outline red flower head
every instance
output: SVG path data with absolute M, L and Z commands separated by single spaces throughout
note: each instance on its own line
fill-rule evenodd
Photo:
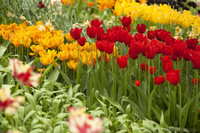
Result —
M 84 46 L 86 41 L 85 37 L 83 36 L 84 37 L 80 37 L 78 40 L 78 42 L 80 46 Z
M 155 77 L 154 79 L 154 83 L 157 85 L 159 85 L 165 82 L 165 77 L 161 75 L 159 77 Z
M 140 65 L 143 71 L 148 70 L 148 66 L 147 63 L 144 63 L 140 64 Z
M 44 4 L 40 1 L 38 4 L 38 7 L 41 8 L 45 8 Z
M 134 37 L 136 41 L 144 42 L 144 44 L 148 43 L 148 39 L 145 35 L 138 33 L 136 33 Z
M 148 31 L 147 33 L 147 37 L 150 39 L 154 39 L 156 36 L 156 32 L 154 31 Z
M 100 26 L 103 22 L 104 21 L 99 21 L 99 19 L 95 19 L 94 21 L 94 18 L 91 22 L 91 27 L 94 27 L 92 26 L 99 28 Z
M 120 18 L 119 18 L 122 23 L 123 26 L 126 27 L 130 26 L 131 22 L 131 17 L 127 17 L 125 15 L 122 19 Z
M 128 53 L 129 53 L 129 57 L 133 59 L 137 59 L 138 58 L 138 54 L 136 53 L 134 48 L 132 47 L 130 47 Z
M 194 51 L 190 49 L 186 49 L 183 54 L 183 57 L 185 61 L 190 61 L 194 52 Z
M 198 53 L 194 54 L 193 55 L 191 59 L 191 63 L 192 62 L 194 68 L 196 69 L 200 69 L 200 54 L 196 54 Z
M 190 39 L 188 38 L 185 42 L 187 46 L 187 48 L 192 49 L 194 50 L 196 46 L 198 43 L 198 39 Z
M 172 46 L 174 50 L 174 54 L 178 57 L 184 56 L 183 55 L 183 54 L 186 48 L 185 42 L 182 40 L 175 40 L 175 42 Z
M 71 35 L 73 39 L 78 40 L 79 39 L 81 34 L 82 28 L 81 29 L 77 28 L 73 29 L 70 30 L 70 35 Z
M 163 29 L 154 30 L 156 31 L 156 38 L 160 41 L 165 41 L 165 37 L 166 38 L 169 36 L 171 36 L 171 33 Z
M 107 54 L 111 54 L 113 51 L 114 47 L 114 43 L 108 42 L 106 39 L 104 46 L 105 47 L 104 50 Z
M 87 35 L 91 38 L 95 38 L 96 34 L 96 28 L 91 26 L 92 27 L 88 26 L 86 30 Z
M 199 83 L 199 79 L 197 78 L 193 79 L 192 78 L 192 82 L 195 86 L 196 85 Z
M 103 40 L 101 41 L 96 41 L 96 46 L 99 51 L 103 52 L 105 48 L 105 43 L 107 42 Z
M 139 80 L 135 80 L 135 85 L 139 87 L 140 87 L 140 81 Z
M 117 61 L 118 65 L 122 68 L 122 71 L 127 65 L 128 59 L 128 55 L 124 55 L 126 56 L 117 57 Z
M 144 49 L 144 44 L 143 43 L 145 42 L 142 43 L 138 41 L 132 41 L 131 44 L 131 48 L 133 48 L 135 53 L 139 54 L 140 52 L 141 54 L 143 47 Z
M 107 40 L 110 42 L 116 42 L 117 40 L 116 41 L 117 37 L 117 32 L 113 31 L 111 32 L 107 32 L 106 36 L 107 35 L 106 41 Z
M 166 73 L 166 78 L 171 84 L 176 85 L 179 83 L 180 79 L 180 70 L 179 69 L 175 70 L 173 69 L 169 71 Z
M 166 73 L 171 70 L 173 69 L 173 64 L 171 60 L 171 57 L 169 56 L 163 56 L 165 57 L 160 57 L 162 62 L 162 66 L 165 73 Z
M 154 46 L 148 44 L 148 45 L 145 46 L 144 52 L 145 56 L 149 59 L 153 59 L 154 58 L 156 54 L 158 49 Z
M 156 66 L 152 67 L 154 66 L 150 66 L 149 71 L 151 75 L 154 74 L 155 74 L 156 68 Z
M 175 43 L 175 38 L 171 37 L 172 36 L 167 36 L 164 41 L 165 41 L 166 45 L 171 46 Z
M 144 33 L 146 29 L 146 25 L 142 24 L 140 25 L 138 24 L 136 28 L 139 33 L 143 34 Z

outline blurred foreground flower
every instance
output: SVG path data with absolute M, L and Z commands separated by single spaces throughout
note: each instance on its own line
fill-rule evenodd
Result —
M 24 101 L 24 97 L 18 96 L 14 98 L 11 96 L 11 92 L 9 88 L 5 88 L 5 87 L 1 89 L 0 90 L 0 110 L 4 112 L 5 112 L 5 114 L 11 115 L 16 113 L 17 111 L 17 107 L 21 105 Z
M 69 110 L 70 116 L 68 120 L 69 124 L 69 129 L 71 133 L 99 133 L 103 131 L 103 120 L 100 118 L 95 118 L 90 115 L 85 113 L 85 109 L 83 108 L 78 108 L 70 107 Z
M 45 8 L 45 6 L 41 1 L 38 3 L 38 7 L 41 8 Z
M 18 130 L 8 130 L 7 133 L 23 133 Z
M 22 83 L 23 85 L 27 85 L 31 87 L 35 87 L 38 86 L 39 82 L 39 80 L 42 75 L 38 73 L 34 73 L 33 71 L 34 67 L 29 66 L 28 64 L 24 65 L 17 59 L 13 58 L 14 59 L 10 59 L 8 68 L 12 71 L 12 75 L 13 75 L 15 79 Z

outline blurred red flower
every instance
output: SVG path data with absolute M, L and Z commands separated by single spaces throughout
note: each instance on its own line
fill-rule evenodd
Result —
M 128 55 L 124 55 L 126 56 L 117 57 L 117 61 L 118 65 L 122 68 L 122 71 L 127 65 L 128 59 Z
M 122 19 L 120 18 L 119 18 L 122 23 L 123 26 L 126 27 L 130 26 L 131 22 L 132 22 L 131 17 L 126 17 L 125 15 Z
M 146 30 L 146 25 L 143 24 L 139 25 L 141 24 L 137 24 L 136 28 L 139 33 L 143 34 Z
M 44 4 L 40 1 L 38 4 L 38 7 L 41 8 L 45 8 Z
M 192 82 L 195 86 L 196 85 L 199 83 L 199 79 L 198 78 L 194 78 L 193 80 L 192 78 Z
M 154 74 L 155 74 L 156 68 L 156 66 L 150 66 L 149 71 L 151 75 Z
M 180 70 L 179 69 L 175 70 L 173 69 L 169 71 L 166 73 L 166 78 L 171 84 L 176 85 L 179 83 L 180 79 Z
M 135 85 L 139 87 L 140 87 L 140 81 L 139 80 L 135 80 Z
M 84 37 L 80 37 L 78 40 L 78 42 L 80 46 L 84 46 L 86 41 L 85 37 L 83 36 Z
M 80 37 L 82 31 L 82 27 L 81 29 L 77 28 L 73 29 L 70 30 L 70 35 L 71 35 L 73 39 L 78 40 Z
M 159 76 L 154 78 L 154 83 L 157 85 L 159 85 L 165 82 L 165 77 L 161 75 Z
M 144 63 L 140 64 L 140 65 L 143 71 L 148 70 L 148 66 L 147 63 Z

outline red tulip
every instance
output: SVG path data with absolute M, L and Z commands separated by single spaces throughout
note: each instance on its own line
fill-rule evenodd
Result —
M 89 25 L 86 30 L 87 35 L 91 38 L 95 38 L 96 34 L 96 28 L 92 26 L 90 27 Z
M 80 46 L 84 46 L 86 41 L 85 37 L 83 36 L 84 37 L 80 37 L 78 40 L 78 42 Z
M 117 61 L 118 65 L 122 68 L 122 71 L 127 65 L 128 59 L 128 55 L 124 55 L 126 56 L 117 57 Z
M 70 35 L 71 35 L 73 39 L 78 40 L 79 39 L 81 34 L 82 28 L 81 29 L 77 28 L 73 29 L 70 30 Z
M 165 82 L 165 77 L 161 75 L 159 77 L 155 77 L 154 79 L 154 83 L 157 85 L 159 85 Z
M 104 44 L 105 46 L 105 41 L 96 41 L 96 46 L 99 51 L 103 52 L 105 47 Z
M 196 69 L 200 69 L 200 54 L 196 54 L 198 53 L 194 54 L 193 55 L 191 59 L 191 63 L 192 62 L 194 68 Z
M 192 82 L 195 86 L 196 85 L 199 83 L 199 79 L 197 78 L 193 79 L 192 78 Z
M 135 85 L 139 87 L 140 87 L 140 81 L 139 80 L 135 80 Z
M 156 68 L 156 66 L 152 67 L 154 66 L 150 66 L 149 71 L 151 75 L 154 74 L 155 74 Z
M 166 73 L 166 78 L 171 84 L 176 85 L 179 83 L 180 79 L 180 70 L 179 69 L 175 70 L 173 69 L 169 71 Z
M 130 47 L 128 53 L 129 53 L 129 57 L 133 59 L 137 59 L 138 58 L 138 54 L 136 53 L 135 52 L 134 48 L 132 47 Z
M 106 39 L 105 43 L 104 47 L 105 46 L 104 50 L 107 54 L 111 54 L 113 51 L 114 47 L 114 43 L 108 42 Z
M 134 52 L 138 54 L 141 53 L 144 46 L 144 44 L 138 41 L 132 41 L 131 43 L 131 47 L 134 51 Z
M 156 34 L 156 38 L 160 41 L 165 41 L 165 37 L 166 38 L 169 36 L 171 36 L 171 33 L 163 29 L 157 29 L 159 30 L 155 30 Z
M 131 17 L 127 17 L 125 15 L 122 19 L 120 18 L 119 18 L 122 23 L 123 26 L 126 27 L 130 26 L 131 22 Z
M 156 32 L 154 31 L 148 31 L 147 33 L 147 37 L 150 39 L 154 39 L 156 35 Z
M 167 36 L 164 41 L 165 41 L 166 45 L 171 46 L 175 43 L 175 38 L 171 37 L 172 36 Z
M 148 70 L 148 66 L 147 63 L 144 63 L 140 64 L 140 65 L 143 71 Z
M 144 33 L 146 29 L 146 25 L 142 24 L 140 25 L 138 24 L 136 28 L 139 33 L 143 34 Z
M 144 45 L 148 43 L 148 39 L 145 35 L 138 33 L 136 33 L 134 37 L 136 41 L 140 41 L 141 43 L 144 42 Z
M 184 56 L 183 55 L 183 54 L 186 48 L 185 42 L 182 40 L 175 40 L 175 42 L 172 46 L 174 51 L 174 54 L 178 57 Z
M 153 46 L 148 44 L 148 45 L 145 46 L 144 52 L 145 56 L 149 59 L 153 59 L 154 58 L 156 54 L 158 49 L 157 48 Z
M 169 56 L 163 56 L 165 57 L 160 57 L 162 62 L 162 66 L 165 73 L 166 73 L 171 70 L 173 69 L 173 64 L 171 60 L 171 57 Z
M 190 39 L 188 38 L 185 42 L 187 46 L 187 48 L 192 49 L 194 50 L 196 46 L 198 43 L 198 39 Z
M 94 21 L 94 18 L 91 22 L 91 28 L 93 26 L 99 28 L 100 26 L 103 22 L 104 21 L 99 21 L 99 19 L 95 19 Z
M 41 8 L 45 8 L 44 4 L 40 1 L 38 4 L 38 7 Z
M 194 51 L 190 49 L 186 49 L 183 54 L 183 57 L 185 61 L 190 61 L 194 52 Z

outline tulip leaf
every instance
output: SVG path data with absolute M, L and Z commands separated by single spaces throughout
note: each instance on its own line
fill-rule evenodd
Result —
M 11 41 L 7 40 L 2 44 L 1 43 L 0 50 L 0 56 L 3 56 L 5 52 L 6 51 L 8 46 L 9 46 L 10 42 Z

